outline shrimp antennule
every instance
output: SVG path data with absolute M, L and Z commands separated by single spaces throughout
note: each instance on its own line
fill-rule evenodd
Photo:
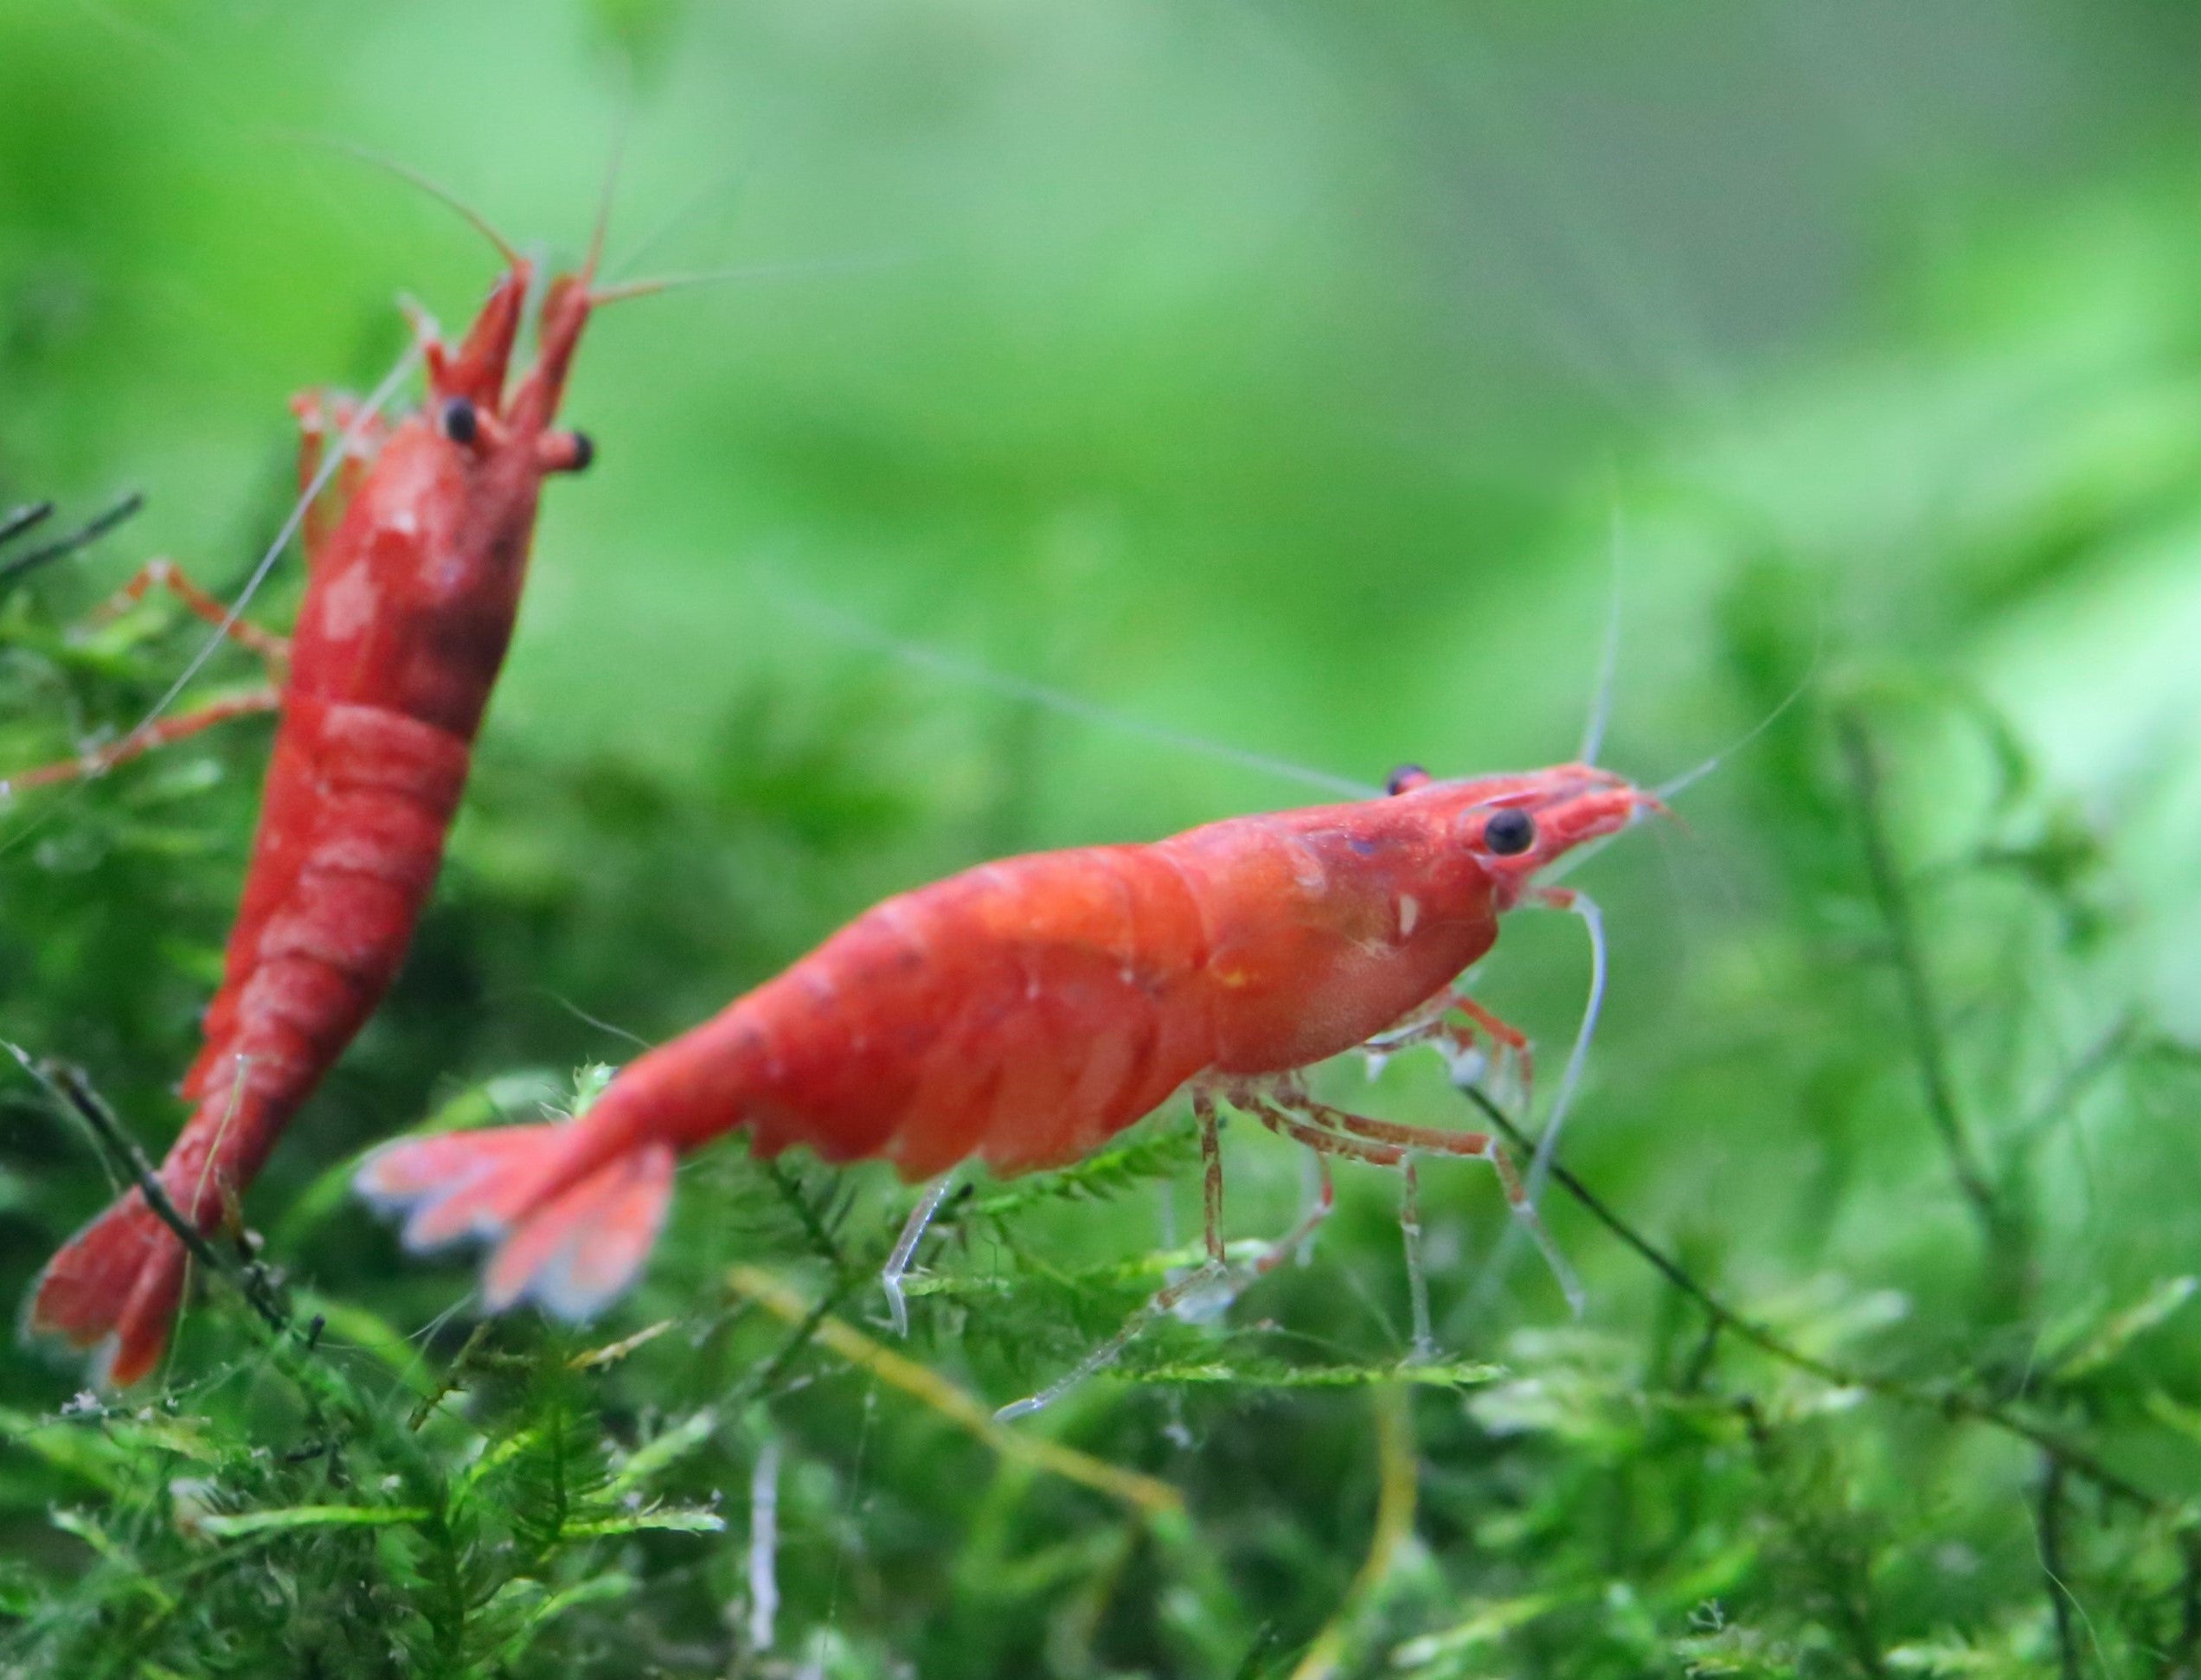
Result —
M 456 213 L 490 243 L 509 268 L 519 268 L 524 260 L 516 246 L 489 221 L 488 217 L 452 190 L 423 171 L 392 156 L 354 142 L 331 137 L 300 133 L 293 137 L 303 142 L 343 155 L 396 176 Z

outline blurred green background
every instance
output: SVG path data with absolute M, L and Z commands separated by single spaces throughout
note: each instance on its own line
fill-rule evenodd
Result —
M 1131 838 L 1315 798 L 1293 766 L 1371 784 L 1404 759 L 1449 773 L 1555 761 L 1576 750 L 1616 597 L 1619 676 L 1607 761 L 1650 782 L 1727 753 L 1674 824 L 1634 833 L 1580 873 L 1612 927 L 1612 999 L 1565 1156 L 1620 1214 L 1786 1344 L 1905 1388 L 1874 1394 L 1745 1347 L 1556 1192 L 1552 1222 L 1591 1288 L 1579 1325 L 1537 1268 L 1489 1269 L 1504 1214 L 1476 1172 L 1425 1173 L 1436 1322 L 1447 1356 L 1498 1368 L 1396 1393 L 1374 1381 L 1406 1348 L 1394 1179 L 1357 1169 L 1308 1264 L 1260 1283 L 1218 1324 L 1167 1325 L 1035 1429 L 1182 1487 L 1188 1516 L 1157 1527 L 995 1455 L 895 1388 L 724 1302 L 728 1262 L 766 1264 L 880 1334 L 875 1270 L 908 1197 L 879 1172 L 766 1174 L 730 1144 L 684 1178 L 674 1234 L 600 1340 L 671 1317 L 683 1327 L 567 1396 L 613 1452 L 695 1424 L 667 1497 L 724 1500 L 725 1530 L 529 1545 L 506 1510 L 484 1518 L 481 1638 L 419 1609 L 395 1541 L 213 1542 L 182 1510 L 342 1504 L 363 1486 L 218 1293 L 193 1315 L 157 1407 L 204 1450 L 129 1434 L 119 1413 L 51 1421 L 80 1380 L 42 1350 L 0 1359 L 9 1647 L 27 1672 L 502 1672 L 535 1651 L 579 1673 L 2193 1673 L 2201 1635 L 2201 1363 L 2192 1337 L 2201 911 L 2201 15 L 2163 3 L 1248 5 L 109 4 L 0 6 L 0 501 L 150 499 L 120 534 L 0 600 L 0 765 L 40 762 L 133 722 L 196 646 L 164 610 L 84 637 L 66 626 L 152 552 L 234 588 L 287 510 L 295 389 L 374 384 L 402 346 L 401 292 L 455 326 L 479 300 L 495 259 L 445 208 L 314 141 L 371 146 L 446 183 L 523 244 L 576 260 L 614 149 L 613 272 L 767 271 L 619 306 L 592 328 L 567 407 L 599 463 L 547 491 L 528 595 L 440 888 L 401 986 L 293 1131 L 247 1209 L 293 1281 L 420 1343 L 388 1407 L 402 1426 L 427 1370 L 454 1380 L 423 1476 L 542 1429 L 541 1395 L 502 1369 L 579 1347 L 516 1321 L 464 1351 L 463 1267 L 409 1260 L 321 1175 L 447 1102 L 534 1103 L 705 1016 L 882 895 L 1013 850 Z M 236 894 L 267 730 L 249 723 L 64 798 L 0 805 L 0 1038 L 83 1065 L 151 1143 L 164 1140 Z M 998 1405 L 1066 1369 L 1152 1287 L 1130 1263 L 1195 1229 L 1197 1186 L 1172 1114 L 1105 1182 L 966 1204 L 926 1260 L 953 1287 L 917 1300 L 914 1356 Z M 15 1290 L 108 1191 L 93 1155 L 24 1081 L 0 1094 L 0 1289 Z M 1559 1066 L 1586 979 L 1578 929 L 1522 914 L 1477 984 Z M 1241 1126 L 1229 1142 L 1233 1234 L 1282 1230 L 1300 1193 L 1294 1151 Z M 783 1460 L 775 1638 L 755 1639 L 747 1490 L 767 1443 Z M 1402 1119 L 1471 1124 L 1434 1068 L 1403 1059 L 1364 1100 Z M 1380 1441 L 1419 1486 L 1406 1537 L 1375 1548 Z M 1937 1111 L 1991 1181 L 1986 1215 L 1959 1194 Z M 279 624 L 299 587 L 292 559 L 260 608 Z M 1107 718 L 1016 698 L 1032 683 Z

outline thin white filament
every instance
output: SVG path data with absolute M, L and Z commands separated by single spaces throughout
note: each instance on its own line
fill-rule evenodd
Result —
M 1524 1201 L 1495 1247 L 1470 1294 L 1467 1311 L 1479 1316 L 1492 1305 L 1524 1231 L 1538 1246 L 1555 1273 L 1575 1317 L 1581 1317 L 1585 1308 L 1586 1296 L 1543 1228 L 1538 1210 L 1542 1190 L 1549 1177 L 1562 1128 L 1581 1081 L 1605 999 L 1607 971 L 1607 947 L 1601 913 L 1594 901 L 1578 892 L 1570 892 L 1562 907 L 1582 917 L 1589 934 L 1592 960 L 1591 975 L 1584 1011 L 1524 1182 Z
M 773 1644 L 780 1598 L 776 1577 L 778 1485 L 781 1451 L 777 1436 L 767 1436 L 760 1451 L 751 1479 L 749 1548 L 746 1564 L 749 1592 L 748 1634 L 752 1651 L 768 1651 Z
M 993 1422 L 1005 1425 L 1049 1408 L 1100 1371 L 1113 1366 L 1132 1343 L 1158 1318 L 1194 1293 L 1227 1278 L 1226 1268 L 1211 1260 L 1156 1295 L 1131 1317 L 1117 1333 L 1094 1348 L 1067 1372 L 1036 1393 L 999 1407 L 993 1414 Z
M 517 265 L 521 259 L 515 245 L 481 213 L 452 189 L 415 167 L 382 151 L 344 139 L 304 131 L 276 131 L 288 139 L 329 151 L 382 170 L 404 182 L 457 214 L 485 239 L 507 265 Z
M 356 442 L 420 359 L 422 348 L 416 339 L 407 348 L 359 408 L 332 448 L 325 450 L 317 470 L 246 582 L 235 602 L 158 701 L 114 750 L 118 752 L 138 743 L 215 655 L 248 607 L 303 522 L 313 502 L 332 480 Z
M 1036 1394 L 1029 1394 L 991 1414 L 994 1422 L 1017 1422 L 1017 1418 L 1030 1418 L 1044 1410 L 1099 1372 L 1105 1372 L 1162 1312 L 1159 1294 L 1128 1318 L 1119 1331 Z M 1211 1260 L 1180 1281 L 1199 1286 L 1223 1276 L 1223 1269 Z
M 760 584 L 760 592 L 787 612 L 832 638 L 888 656 L 911 667 L 1162 745 L 1357 799 L 1378 797 L 1383 789 L 1168 728 L 1047 687 L 1001 673 L 919 644 L 905 641 L 779 584 Z
M 1803 676 L 1766 716 L 1728 747 L 1652 791 L 1653 798 L 1668 802 L 1720 767 L 1728 760 L 1755 741 L 1800 700 L 1817 678 L 1825 654 L 1826 632 L 1823 615 L 1813 656 Z
M 772 279 L 819 278 L 862 273 L 899 266 L 914 260 L 913 253 L 885 252 L 833 257 L 774 260 L 612 284 L 591 291 L 592 302 L 600 306 L 626 299 L 674 291 L 715 285 Z
M 1594 901 L 1578 891 L 1570 893 L 1565 908 L 1582 918 L 1588 937 L 1591 956 L 1591 974 L 1585 1008 L 1549 1115 L 1538 1141 L 1527 1178 L 1527 1194 L 1531 1207 L 1537 1204 L 1555 1157 L 1561 1131 L 1581 1082 L 1605 1000 L 1608 975 L 1607 947 L 1601 911 Z
M 632 91 L 631 86 L 620 103 L 583 269 L 591 283 L 600 268 L 608 234 L 612 210 L 622 169 L 633 117 Z
M 638 266 L 650 253 L 667 241 L 687 224 L 696 219 L 722 195 L 729 195 L 743 185 L 750 165 L 745 164 L 726 170 L 683 200 L 679 207 L 641 239 L 617 266 L 622 274 Z
M 1603 745 L 1614 706 L 1622 622 L 1622 577 L 1625 531 L 1622 510 L 1616 498 L 1612 512 L 1610 532 L 1610 583 L 1607 610 L 1598 670 L 1591 706 L 1577 762 L 1595 766 Z
M 1549 1232 L 1524 1189 L 1523 1200 L 1512 1205 L 1513 1218 L 1485 1274 L 1484 1287 L 1494 1287 L 1496 1278 L 1511 1254 L 1508 1245 L 1524 1232 L 1543 1258 L 1574 1318 L 1580 1319 L 1585 1312 L 1587 1298 L 1583 1285 Z M 1487 1146 L 1493 1160 L 1503 1145 L 1493 1137 Z
M 215 655 L 242 616 L 303 521 L 312 503 L 330 481 L 355 443 L 417 362 L 421 352 L 417 341 L 409 347 L 359 409 L 303 491 L 237 599 L 201 647 L 146 715 L 104 754 L 111 765 L 147 738 L 156 723 Z M 15 833 L 0 842 L 0 854 L 14 850 L 55 821 L 81 796 L 88 778 L 75 781 Z
M 1428 1286 L 1423 1251 L 1423 1228 L 1421 1219 L 1418 1174 L 1415 1160 L 1410 1154 L 1402 1161 L 1402 1182 L 1400 1223 L 1409 1292 L 1412 1340 L 1408 1363 L 1417 1364 L 1430 1363 L 1435 1357 L 1436 1348 L 1432 1324 Z

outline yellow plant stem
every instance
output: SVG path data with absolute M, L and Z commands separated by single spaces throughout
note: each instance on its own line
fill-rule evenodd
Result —
M 1328 1680 L 1340 1672 L 1356 1624 L 1369 1606 L 1395 1565 L 1399 1550 L 1411 1533 L 1418 1496 L 1408 1387 L 1401 1384 L 1375 1389 L 1380 1483 L 1376 1512 L 1370 1549 L 1336 1613 L 1321 1630 L 1292 1673 L 1291 1680 Z
M 1120 1499 L 1148 1516 L 1176 1516 L 1184 1511 L 1184 1498 L 1177 1488 L 1157 1478 L 1113 1465 L 1056 1442 L 996 1423 L 989 1408 L 972 1395 L 921 1364 L 884 1346 L 842 1319 L 828 1315 L 816 1320 L 816 1338 L 840 1357 L 930 1407 L 1008 1459 L 1050 1472 Z M 743 1264 L 731 1269 L 727 1279 L 731 1290 L 792 1325 L 810 1322 L 815 1308 L 796 1288 L 760 1267 Z

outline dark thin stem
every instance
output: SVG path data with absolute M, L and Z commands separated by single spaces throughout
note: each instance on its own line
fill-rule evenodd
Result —
M 27 530 L 41 523 L 55 511 L 55 504 L 48 501 L 20 506 L 0 516 L 0 544 L 4 544 Z
M 431 1391 L 422 1397 L 408 1419 L 407 1429 L 417 1434 L 446 1399 L 461 1388 L 467 1365 L 491 1331 L 491 1321 L 485 1318 L 477 1323 Z
M 1551 1177 L 1595 1218 L 1726 1330 L 1781 1362 L 1838 1388 L 1855 1388 L 1901 1403 L 1937 1412 L 1952 1420 L 1978 1422 L 2027 1441 L 2056 1462 L 2106 1491 L 2152 1513 L 2162 1510 L 2162 1503 L 2105 1465 L 2092 1452 L 2018 1415 L 2002 1404 L 1960 1389 L 1928 1388 L 1854 1370 L 1800 1351 L 1728 1306 L 1637 1231 L 1559 1161 L 1551 1163 Z M 1519 1150 L 1531 1147 L 1531 1139 L 1479 1088 L 1466 1087 L 1463 1093 Z
M 1837 1387 L 1860 1386 L 1853 1374 L 1788 1346 L 1763 1328 L 1741 1316 L 1709 1292 L 1676 1261 L 1652 1245 L 1568 1169 L 1556 1160 L 1550 1165 L 1551 1177 L 1607 1229 L 1705 1311 L 1713 1323 L 1771 1355 Z M 1530 1150 L 1534 1143 L 1481 1089 L 1466 1087 L 1465 1094 L 1518 1149 Z
M 1925 1102 L 1960 1190 L 1971 1204 L 1991 1247 L 1999 1242 L 2004 1223 L 1992 1186 L 1980 1165 L 1956 1100 L 1941 1024 L 1919 945 L 1912 907 L 1885 829 L 1881 770 L 1863 724 L 1854 712 L 1844 712 L 1837 723 L 1857 794 L 1866 862 L 1874 897 L 1887 929 L 1912 1035 Z
M 767 1174 L 797 1216 L 816 1252 L 832 1266 L 837 1281 L 847 1269 L 846 1260 L 837 1241 L 804 1192 L 798 1179 L 777 1158 L 762 1163 Z
M 10 1044 L 8 1049 L 55 1102 L 77 1117 L 87 1128 L 112 1164 L 129 1178 L 151 1210 L 174 1232 L 195 1261 L 211 1274 L 221 1276 L 236 1286 L 252 1308 L 273 1331 L 286 1331 L 290 1320 L 259 1267 L 238 1265 L 222 1253 L 175 1206 L 150 1158 L 79 1071 L 51 1061 L 35 1061 L 18 1047 Z
M 768 1395 L 805 1349 L 812 1343 L 819 1328 L 852 1292 L 852 1284 L 837 1277 L 833 1284 L 790 1334 L 784 1343 L 748 1387 L 760 1395 Z
M 2023 1152 L 2065 1117 L 2096 1078 L 2124 1057 L 2138 1038 L 2140 1023 L 2136 1014 L 2128 1012 L 2114 1022 L 2065 1072 L 2033 1112 L 2005 1133 L 2006 1145 L 2015 1155 Z
M 2171 1672 L 2186 1672 L 2197 1646 L 2201 1646 L 2201 1536 L 2189 1530 L 2179 1536 L 2184 1561 L 2179 1588 L 2179 1631 L 2168 1668 Z
M 2042 1570 L 2054 1618 L 2062 1680 L 2080 1680 L 2081 1670 L 2072 1614 L 2072 1593 L 2065 1583 L 2062 1526 L 2065 1465 L 2051 1455 L 2045 1461 L 2037 1512 L 2037 1530 Z
M 29 550 L 0 565 L 0 588 L 10 585 L 39 567 L 66 556 L 93 542 L 141 510 L 144 498 L 142 492 L 132 491 L 80 528 L 40 548 Z M 0 541 L 26 528 L 26 524 L 13 524 L 0 531 Z M 13 522 L 32 510 L 22 510 L 7 517 Z

